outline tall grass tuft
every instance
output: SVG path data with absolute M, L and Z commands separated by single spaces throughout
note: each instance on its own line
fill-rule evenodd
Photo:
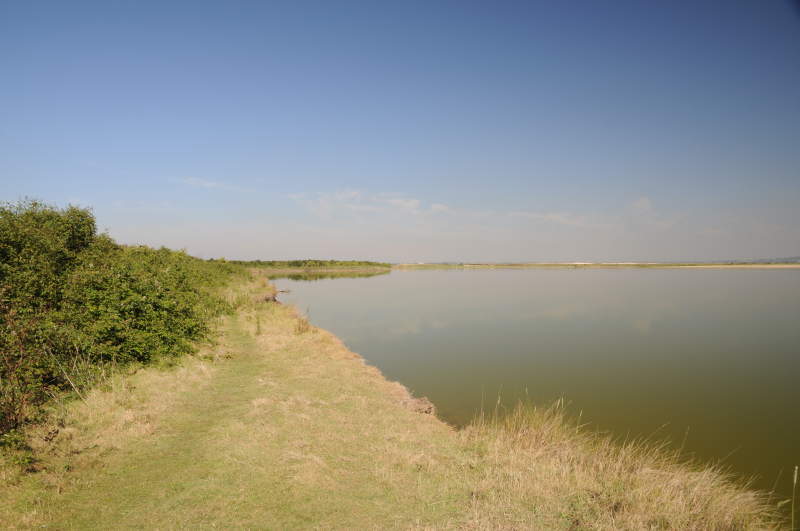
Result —
M 585 429 L 577 419 L 567 414 L 562 401 L 546 407 L 519 402 L 513 410 L 496 409 L 492 414 L 480 413 L 471 426 L 459 432 L 461 445 L 472 457 L 469 467 L 482 471 L 482 479 L 471 487 L 478 513 L 505 512 L 510 514 L 535 505 L 542 514 L 560 514 L 565 523 L 539 522 L 541 526 L 565 525 L 569 528 L 672 529 L 777 529 L 783 520 L 778 510 L 770 504 L 764 494 L 751 490 L 746 482 L 735 482 L 728 471 L 717 466 L 701 464 L 683 457 L 678 449 L 671 449 L 667 444 L 641 440 L 619 440 Z
M 297 316 L 297 321 L 295 330 L 297 334 L 302 334 L 308 332 L 312 329 L 310 322 L 310 304 L 307 308 L 305 316 L 301 314 Z
M 791 527 L 792 531 L 796 530 L 795 529 L 795 499 L 796 487 L 798 475 L 798 466 L 795 467 L 793 482 L 792 502 L 791 521 Z

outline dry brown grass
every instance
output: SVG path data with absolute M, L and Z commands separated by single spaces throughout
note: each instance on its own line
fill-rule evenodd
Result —
M 68 405 L 67 422 L 54 443 L 37 443 L 44 458 L 38 473 L 4 478 L 1 495 L 13 500 L 0 513 L 0 527 L 19 529 L 46 524 L 51 528 L 124 529 L 193 527 L 295 529 L 584 529 L 779 529 L 780 521 L 761 495 L 731 482 L 720 470 L 689 465 L 663 447 L 637 442 L 617 442 L 582 429 L 557 406 L 542 408 L 523 406 L 508 414 L 481 417 L 469 428 L 457 431 L 431 416 L 410 411 L 415 403 L 402 385 L 387 380 L 332 334 L 312 326 L 298 334 L 302 311 L 253 298 L 268 285 L 229 287 L 224 296 L 237 306 L 238 317 L 224 330 L 219 347 L 170 371 L 144 370 L 116 381 L 114 387 Z M 41 439 L 52 427 L 43 425 L 30 432 Z
M 471 466 L 483 471 L 479 482 L 475 483 L 475 515 L 482 528 L 501 528 L 509 523 L 508 515 L 516 513 L 517 525 L 551 528 L 561 520 L 571 521 L 570 528 L 721 530 L 778 528 L 781 520 L 774 508 L 769 506 L 765 495 L 748 489 L 746 485 L 733 483 L 723 469 L 686 462 L 678 450 L 670 450 L 663 444 L 641 441 L 615 441 L 611 437 L 583 430 L 574 419 L 568 419 L 559 403 L 548 407 L 537 407 L 520 403 L 514 411 L 477 419 L 473 425 L 459 433 L 459 445 L 477 450 Z M 495 516 L 497 507 L 502 507 L 504 515 L 500 522 Z

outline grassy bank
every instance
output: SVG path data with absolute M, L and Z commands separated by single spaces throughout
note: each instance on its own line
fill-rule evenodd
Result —
M 262 276 L 221 290 L 220 295 L 236 312 L 218 319 L 218 341 L 170 368 L 130 368 L 111 377 L 108 384 L 55 408 L 27 435 L 37 457 L 27 472 L 5 461 L 0 472 L 1 528 L 19 529 L 172 529 L 204 526 L 224 529 L 780 529 L 780 521 L 766 496 L 729 481 L 721 471 L 690 465 L 661 447 L 613 440 L 582 429 L 558 404 L 543 409 L 526 405 L 507 415 L 485 415 L 460 432 L 423 413 L 425 404 L 411 400 L 404 388 L 387 380 L 328 332 L 313 328 L 295 308 L 260 302 L 270 287 Z

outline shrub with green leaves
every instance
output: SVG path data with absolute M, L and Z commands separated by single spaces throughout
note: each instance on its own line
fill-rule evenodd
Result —
M 167 248 L 151 249 L 145 246 L 120 246 L 105 234 L 98 234 L 92 210 L 70 206 L 62 210 L 27 198 L 16 203 L 0 203 L 0 433 L 18 428 L 35 407 L 60 388 L 77 388 L 91 383 L 92 374 L 99 374 L 108 365 L 120 365 L 131 362 L 146 362 L 193 352 L 195 343 L 209 337 L 213 318 L 230 309 L 216 292 L 230 274 L 240 272 L 241 268 L 226 262 L 207 262 Z
M 23 308 L 29 312 L 38 310 L 44 307 L 57 307 L 61 301 L 65 277 L 72 271 L 85 250 L 97 239 L 95 219 L 90 210 L 71 206 L 62 210 L 27 198 L 14 204 L 0 202 L 0 287 L 4 290 L 3 299 L 21 302 Z
M 203 291 L 203 278 L 190 263 L 194 259 L 185 254 L 164 248 L 155 250 L 144 247 L 133 247 L 109 253 L 88 252 L 79 268 L 74 271 L 65 287 L 65 313 L 69 314 L 70 320 L 91 344 L 83 347 L 92 349 L 96 355 L 122 362 L 131 361 L 147 362 L 155 358 L 189 352 L 193 349 L 191 341 L 201 339 L 209 333 L 209 322 L 198 313 L 198 306 L 207 291 Z

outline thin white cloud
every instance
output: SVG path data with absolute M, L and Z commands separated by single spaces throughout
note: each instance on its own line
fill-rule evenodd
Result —
M 206 188 L 220 189 L 243 192 L 247 192 L 252 191 L 248 188 L 222 182 L 205 181 L 194 178 L 183 178 L 180 182 L 184 184 Z
M 153 212 L 176 213 L 180 213 L 185 211 L 172 209 L 169 202 L 165 201 L 158 203 L 154 203 L 143 201 L 139 201 L 133 204 L 127 204 L 121 201 L 115 201 L 111 204 L 119 211 L 128 212 Z
M 387 205 L 398 209 L 402 211 L 411 211 L 417 213 L 421 201 L 417 199 L 391 198 L 382 200 L 376 197 L 371 200 L 378 202 L 383 202 Z
M 661 229 L 670 229 L 674 227 L 684 218 L 684 214 L 677 214 L 673 215 L 668 218 L 664 219 L 658 216 L 658 213 L 655 213 L 654 218 L 648 221 L 651 226 Z
M 643 220 L 650 226 L 657 229 L 670 229 L 678 225 L 681 220 L 686 216 L 681 213 L 674 214 L 668 217 L 664 217 L 654 208 L 650 199 L 646 196 L 642 196 L 627 205 L 631 214 L 640 222 Z
M 628 205 L 638 210 L 648 211 L 652 210 L 652 204 L 649 198 L 645 196 L 641 196 Z
M 433 204 L 428 210 L 427 214 L 433 215 L 441 213 L 446 214 L 451 214 L 455 213 L 446 206 L 447 205 L 441 204 Z
M 531 212 L 512 212 L 507 215 L 511 217 L 522 217 L 567 227 L 594 229 L 620 229 L 628 231 L 636 231 L 642 227 L 648 227 L 652 229 L 667 230 L 677 226 L 685 219 L 685 214 L 677 213 L 667 217 L 661 215 L 654 207 L 650 199 L 646 196 L 641 196 L 626 205 L 628 209 L 615 215 L 592 214 L 588 215 L 574 215 L 569 212 L 560 212 L 543 214 Z
M 659 214 L 655 211 L 649 198 L 645 196 L 641 196 L 632 202 L 627 205 L 634 212 L 640 214 L 644 214 L 652 216 Z
M 568 212 L 542 214 L 527 212 L 511 212 L 507 214 L 510 217 L 517 217 L 528 218 L 560 225 L 579 228 L 604 229 L 616 228 L 614 224 L 598 222 L 590 219 L 585 216 L 575 216 Z
M 366 220 L 366 216 L 377 216 L 388 219 L 407 219 L 419 221 L 441 215 L 455 213 L 444 204 L 436 203 L 424 208 L 420 199 L 406 197 L 401 193 L 382 193 L 366 198 L 364 192 L 352 190 L 312 194 L 304 193 L 290 195 L 291 199 L 304 208 L 313 215 L 320 218 L 328 218 L 342 214 L 348 214 L 360 220 Z
M 318 196 L 309 198 L 307 193 L 303 193 L 291 195 L 289 197 L 299 205 L 304 207 L 313 215 L 317 217 L 324 218 L 330 217 L 333 212 L 340 209 L 352 209 L 357 205 L 360 200 L 362 192 L 353 190 L 347 190 L 343 192 L 325 193 L 316 194 Z

